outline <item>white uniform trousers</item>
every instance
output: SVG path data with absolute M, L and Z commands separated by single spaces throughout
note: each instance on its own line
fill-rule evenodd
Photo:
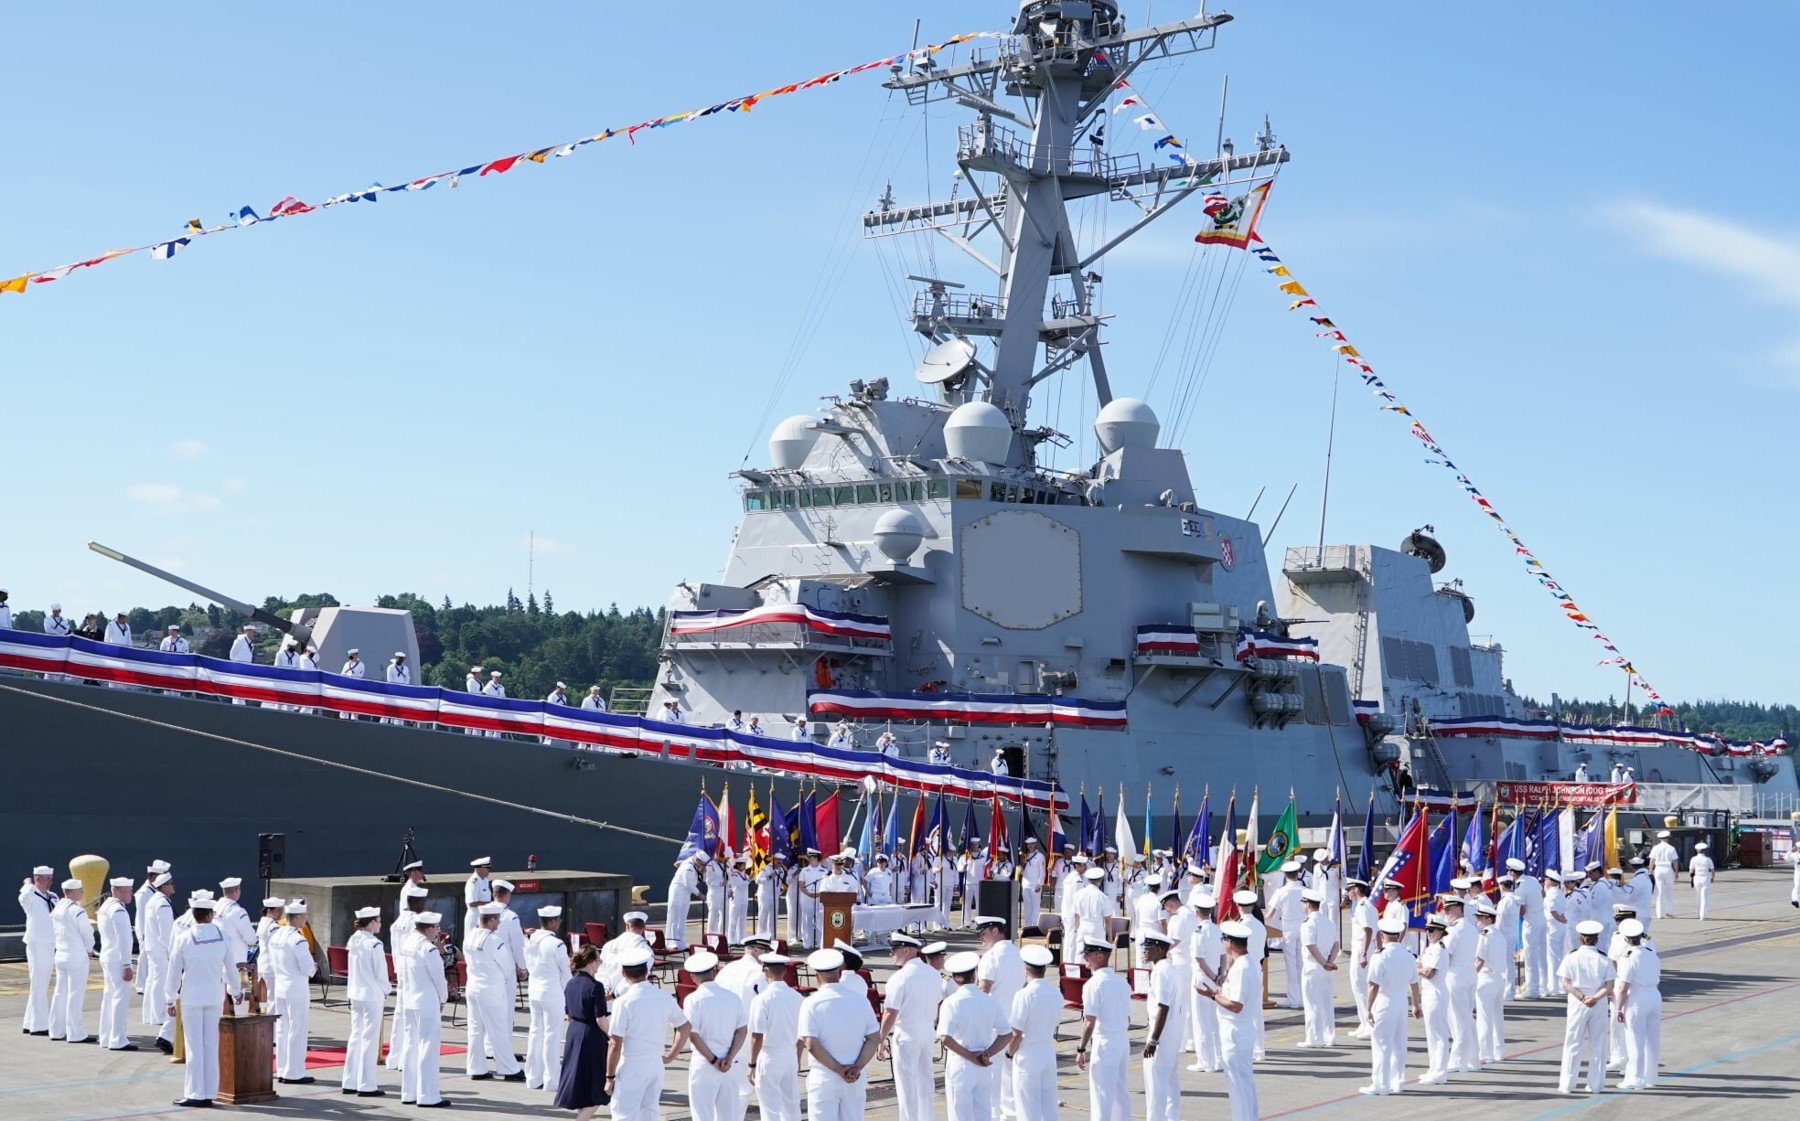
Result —
M 890 1049 L 896 1092 L 898 1121 L 934 1121 L 934 1095 L 933 1040 L 928 1034 L 913 1038 L 896 1030 Z
M 1258 1097 L 1254 1079 L 1254 1064 L 1262 1027 L 1259 1023 L 1252 1031 L 1247 1024 L 1243 1030 L 1234 1030 L 1228 1026 L 1223 1029 L 1221 1046 L 1229 1105 L 1229 1121 L 1257 1121 L 1259 1110 Z
M 512 1024 L 512 1007 L 511 994 L 504 989 L 496 991 L 464 991 L 468 1012 L 468 1041 L 467 1072 L 471 1075 L 487 1073 L 489 1068 L 488 1052 L 492 1052 L 494 1069 L 503 1076 L 514 1074 L 522 1069 L 514 1057 L 511 1038 Z
M 183 1038 L 185 1050 L 184 1097 L 190 1100 L 213 1101 L 219 1094 L 220 1068 L 219 1038 L 222 1004 L 199 1005 L 183 1000 L 181 1004 Z
M 1220 1071 L 1223 1065 L 1217 1005 L 1209 998 L 1195 992 L 1190 995 L 1190 1037 L 1195 1057 L 1194 1065 L 1209 1071 Z
M 1654 917 L 1658 919 L 1674 917 L 1674 894 L 1676 879 L 1675 871 L 1672 867 L 1665 870 L 1660 870 L 1653 874 L 1654 904 Z
M 754 1090 L 761 1118 L 765 1121 L 800 1121 L 800 1095 L 798 1081 L 798 1070 L 794 1063 L 773 1060 L 765 1048 L 757 1063 Z M 789 1045 L 777 1042 L 773 1046 L 777 1049 L 788 1049 Z
M 131 985 L 122 978 L 127 961 L 109 961 L 104 959 L 100 962 L 103 984 L 103 994 L 99 1017 L 98 1038 L 99 1045 L 110 1049 L 124 1046 L 130 1042 L 127 1031 L 126 1022 Z
M 1331 1047 L 1335 1040 L 1335 1011 L 1333 1003 L 1333 973 L 1314 963 L 1303 966 L 1302 979 L 1302 993 L 1304 1013 L 1305 1041 L 1312 1047 Z
M 51 1000 L 49 1022 L 50 1038 L 76 1042 L 88 1038 L 85 1022 L 85 996 L 89 975 L 89 958 L 84 954 L 76 957 L 57 957 L 54 962 L 55 985 Z
M 1053 1047 L 1042 1045 L 1023 1045 L 1012 1060 L 1012 1072 L 1014 1095 L 1019 1121 L 1058 1121 L 1058 1105 L 1056 1055 Z
M 664 1081 L 664 1070 L 659 1054 L 656 1058 L 647 1057 L 640 1061 L 625 1060 L 620 1063 L 610 1106 L 610 1114 L 613 1121 L 654 1121 L 660 1116 L 659 1103 Z
M 1604 1057 L 1607 1003 L 1602 1001 L 1590 1009 L 1572 996 L 1567 997 L 1565 1035 L 1560 1069 L 1559 1088 L 1562 1093 L 1571 1093 L 1575 1091 L 1584 1058 L 1588 1065 L 1587 1089 L 1595 1093 L 1601 1092 L 1604 1082 Z
M 738 1115 L 739 1090 L 740 1084 L 736 1071 L 723 1072 L 699 1059 L 697 1051 L 690 1062 L 687 1079 L 687 1093 L 692 1121 L 733 1121 Z
M 1623 1084 L 1635 1088 L 1653 1088 L 1657 1085 L 1660 1056 L 1662 1001 L 1659 993 L 1643 992 L 1635 988 L 1630 993 L 1625 1015 L 1625 1059 Z
M 1534 921 L 1527 921 L 1523 927 L 1524 978 L 1522 991 L 1524 996 L 1535 1000 L 1548 992 L 1554 991 L 1554 970 L 1551 964 L 1547 926 L 1547 922 L 1541 918 Z
M 1696 918 L 1700 921 L 1706 921 L 1711 881 L 1711 876 L 1695 876 L 1693 885 L 1696 897 Z
M 411 1034 L 411 1022 L 402 1010 L 405 990 L 403 978 L 395 987 L 395 1010 L 387 1054 L 382 1064 L 389 1070 L 402 1070 L 410 1048 Z
M 854 1083 L 846 1083 L 842 1077 L 827 1070 L 821 1066 L 816 1065 L 810 1068 L 807 1079 L 806 1093 L 808 1121 L 864 1121 L 867 1083 L 866 1074 Z
M 822 946 L 822 902 L 815 897 L 802 900 L 806 915 L 805 926 L 807 934 L 804 944 L 808 946 Z
M 994 1075 L 994 1096 L 999 1109 L 999 1116 L 1006 1121 L 1016 1121 L 1017 1111 L 1012 1070 L 1012 1059 L 1003 1051 L 993 1059 Z M 1180 1047 L 1174 1049 L 1179 1056 Z
M 565 1028 L 564 1005 L 560 998 L 530 999 L 530 1027 L 527 1047 L 526 1082 L 529 1087 L 555 1089 L 559 1082 Z
M 408 1051 L 403 1061 L 401 1095 L 403 1103 L 429 1105 L 442 1099 L 439 1087 L 440 1057 L 441 1009 L 431 1008 L 420 1010 L 406 1010 L 402 1014 L 407 1023 Z
M 50 1005 L 49 996 L 55 973 L 53 942 L 26 943 L 29 993 L 23 1020 L 23 1030 L 27 1032 L 46 1032 L 50 1026 Z
M 724 933 L 726 926 L 727 894 L 725 887 L 709 887 L 706 893 L 705 931 L 710 934 Z
M 1128 1086 L 1129 1040 L 1125 1038 L 1114 1039 L 1103 1037 L 1097 1033 L 1092 1037 L 1088 1073 L 1091 1121 L 1131 1121 L 1131 1106 Z
M 1302 992 L 1304 980 L 1303 975 L 1303 958 L 1300 931 L 1296 930 L 1284 934 L 1282 950 L 1284 981 L 1284 995 L 1282 1006 L 1289 1009 L 1299 1009 L 1303 1007 Z
M 342 1081 L 343 1089 L 361 1091 L 377 1090 L 377 1063 L 381 1022 L 383 1018 L 384 1001 L 378 1000 L 353 1000 L 350 1004 L 350 1022 Z
M 1023 892 L 1022 901 L 1022 926 L 1039 926 L 1041 922 L 1043 907 L 1042 887 L 1035 889 L 1027 887 Z
M 1451 975 L 1448 982 L 1449 996 L 1449 1027 L 1451 1043 L 1450 1070 L 1473 1070 L 1479 1065 L 1475 1040 L 1475 999 L 1473 978 L 1459 979 L 1457 975 Z
M 1371 1085 L 1377 1093 L 1400 1093 L 1404 1082 L 1407 1048 L 1407 1025 L 1408 1007 L 1405 996 L 1395 998 L 1384 992 L 1378 996 L 1371 1008 Z
M 693 896 L 688 892 L 670 892 L 666 910 L 667 914 L 665 940 L 670 950 L 686 950 L 689 913 Z
M 1611 1071 L 1624 1070 L 1626 1055 L 1625 1027 L 1618 1017 L 1618 1008 L 1616 998 L 1610 998 L 1606 1003 L 1606 1013 L 1605 1036 L 1603 1044 L 1607 1069 Z
M 778 894 L 772 888 L 768 890 L 759 890 L 756 932 L 759 937 L 771 940 L 777 938 Z
M 1180 1050 L 1159 1044 L 1157 1054 L 1142 1060 L 1145 1101 L 1146 1121 L 1180 1121 Z
M 980 1066 L 952 1053 L 946 1057 L 945 1089 L 948 1121 L 990 1121 L 999 1115 L 999 1107 L 996 1078 L 998 1066 Z
M 280 1017 L 275 1027 L 276 1077 L 297 1079 L 306 1076 L 305 1059 L 307 1047 L 309 1010 L 307 999 L 303 996 L 295 999 L 277 998 L 270 1000 L 270 1012 Z
M 1355 1033 L 1359 1038 L 1366 1037 L 1372 1028 L 1367 999 L 1368 979 L 1368 968 L 1361 963 L 1360 956 L 1353 953 L 1351 957 L 1350 978 L 1352 993 L 1357 1011 L 1358 1025 Z
M 141 1003 L 140 1020 L 143 1025 L 162 1026 L 167 1019 L 166 1008 L 162 995 L 163 989 L 162 979 L 168 964 L 166 955 L 146 953 L 139 956 L 139 970 L 135 976 L 143 985 L 137 991 L 146 997 Z
M 727 907 L 727 919 L 725 933 L 729 945 L 742 945 L 746 939 L 748 908 L 749 899 L 747 890 L 741 892 L 728 894 Z
M 1428 1060 L 1426 1073 L 1422 1078 L 1429 1083 L 1444 1080 L 1450 1071 L 1452 1038 L 1451 1029 L 1452 1002 L 1449 995 L 1428 984 L 1422 984 L 1420 988 L 1424 1030 Z
M 1476 1047 L 1478 1061 L 1484 1064 L 1503 1061 L 1505 1048 L 1504 1013 L 1504 1001 L 1507 986 L 1504 977 L 1478 978 L 1476 989 Z

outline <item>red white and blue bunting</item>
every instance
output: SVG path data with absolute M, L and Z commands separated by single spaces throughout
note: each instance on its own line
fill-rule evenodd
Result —
M 1240 662 L 1255 658 L 1295 658 L 1317 662 L 1319 658 L 1317 639 L 1303 637 L 1282 637 L 1264 631 L 1241 628 L 1238 635 L 1235 655 Z
M 1145 624 L 1136 627 L 1136 652 L 1140 655 L 1158 655 L 1199 656 L 1200 642 L 1196 628 L 1172 624 Z
M 187 654 L 172 654 L 67 637 L 0 629 L 0 668 L 345 714 L 550 738 L 588 748 L 635 752 L 706 764 L 742 763 L 782 774 L 851 783 L 870 776 L 892 787 L 977 800 L 1027 804 L 1036 809 L 1063 809 L 1069 801 L 1057 784 L 857 751 L 599 712 L 523 699 L 499 699 L 431 686 L 404 686 L 316 671 L 298 671 Z
M 1650 727 L 1626 726 L 1603 726 L 1557 722 L 1552 720 L 1494 717 L 1434 718 L 1430 729 L 1438 738 L 1517 738 L 1561 741 L 1575 744 L 1620 747 L 1653 747 L 1668 746 L 1694 750 L 1706 755 L 1750 756 L 1787 754 L 1789 749 L 1786 739 L 1778 737 L 1766 743 L 1729 741 L 1716 736 Z
M 725 631 L 734 628 L 767 623 L 797 624 L 822 633 L 840 637 L 891 640 L 891 625 L 886 617 L 824 610 L 803 604 L 774 604 L 743 610 L 675 611 L 670 613 L 669 633 L 673 635 L 690 635 Z
M 1060 696 L 1007 694 L 961 694 L 937 692 L 901 692 L 858 690 L 817 690 L 808 694 L 809 711 L 815 715 L 870 720 L 921 720 L 960 724 L 1043 725 L 1122 729 L 1127 725 L 1126 702 L 1099 701 Z

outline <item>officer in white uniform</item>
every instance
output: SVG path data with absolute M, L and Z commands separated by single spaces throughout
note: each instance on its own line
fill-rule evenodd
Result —
M 1710 888 L 1715 876 L 1715 865 L 1708 852 L 1709 844 L 1702 842 L 1695 845 L 1695 854 L 1689 862 L 1690 883 L 1696 895 L 1696 918 L 1703 922 L 1707 917 Z
M 1475 1042 L 1475 1001 L 1476 965 L 1479 937 L 1474 921 L 1465 918 L 1466 902 L 1462 897 L 1445 895 L 1442 899 L 1443 912 L 1449 925 L 1444 939 L 1445 965 L 1448 981 L 1451 1051 L 1449 1070 L 1453 1072 L 1470 1071 L 1479 1067 Z M 1457 887 L 1461 881 L 1453 881 L 1452 886 Z M 1507 960 L 1511 961 L 1509 948 Z
M 211 1107 L 219 1089 L 219 1025 L 227 996 L 235 1003 L 242 999 L 238 975 L 231 962 L 228 938 L 212 921 L 214 902 L 206 893 L 196 893 L 189 901 L 192 929 L 173 949 L 169 960 L 166 1007 L 171 1018 L 180 1003 L 185 1054 L 184 1097 L 173 1104 L 188 1107 Z
M 33 868 L 32 875 L 23 881 L 18 898 L 25 920 L 24 942 L 28 965 L 28 993 L 23 1021 L 23 1032 L 28 1035 L 48 1035 L 50 1023 L 49 994 L 54 977 L 55 927 L 51 915 L 58 902 L 58 896 L 50 890 L 54 875 L 53 867 L 40 865 Z
M 62 897 L 51 914 L 54 931 L 54 966 L 55 984 L 50 1003 L 49 1034 L 50 1039 L 79 1043 L 90 1039 L 85 1026 L 85 994 L 89 976 L 91 959 L 95 956 L 93 926 L 82 903 L 83 888 L 80 880 L 71 878 L 62 883 Z
M 664 1069 L 687 1043 L 689 1028 L 687 1017 L 672 996 L 646 981 L 655 955 L 646 949 L 627 954 L 618 961 L 625 989 L 610 1009 L 606 1088 L 611 1097 L 610 1112 L 614 1121 L 653 1121 L 660 1116 L 659 1103 L 664 1080 Z M 670 1029 L 676 1031 L 672 1046 L 664 1046 Z
M 1304 955 L 1299 931 L 1306 915 L 1301 895 L 1303 888 L 1301 881 L 1303 866 L 1298 860 L 1289 860 L 1280 867 L 1285 879 L 1270 897 L 1267 909 L 1268 925 L 1277 929 L 1270 932 L 1270 937 L 1281 936 L 1285 989 L 1282 1008 L 1301 1009 L 1302 974 Z
M 1130 1001 L 1130 986 L 1109 967 L 1113 949 L 1109 941 L 1088 938 L 1082 942 L 1082 960 L 1091 972 L 1082 990 L 1082 1029 L 1076 1053 L 1078 1069 L 1088 1073 L 1090 1114 L 1094 1121 L 1131 1121 L 1128 1085 Z
M 527 1087 L 556 1089 L 559 1081 L 566 1020 L 564 1013 L 564 990 L 572 975 L 568 946 L 561 932 L 562 907 L 547 904 L 537 909 L 540 925 L 529 938 L 525 951 L 528 978 L 527 991 L 530 1019 L 526 1066 Z
M 172 1020 L 164 1014 L 163 987 L 175 917 L 170 899 L 173 889 L 172 874 L 165 870 L 151 880 L 153 891 L 146 899 L 140 913 L 140 971 L 145 999 L 141 1003 L 141 1022 L 158 1028 L 157 1047 L 167 1053 L 172 1053 Z
M 799 1022 L 803 998 L 785 980 L 790 958 L 768 952 L 760 958 L 763 988 L 751 1001 L 748 1016 L 748 1029 L 750 1033 L 750 1065 L 760 1117 L 768 1121 L 800 1121 L 800 1101 L 798 1081 L 798 1049 L 795 1042 L 799 1037 Z
M 756 936 L 771 941 L 776 938 L 780 904 L 779 900 L 786 871 L 785 867 L 779 859 L 772 858 L 765 861 L 754 877 L 757 900 L 757 917 Z
M 818 989 L 803 1002 L 799 1023 L 799 1038 L 811 1060 L 806 1089 L 808 1121 L 862 1121 L 868 1084 L 867 1067 L 879 1044 L 879 1025 L 865 996 L 838 984 L 844 963 L 841 952 L 824 948 L 808 956 L 807 963 L 819 979 Z
M 1574 908 L 1562 873 L 1554 868 L 1546 870 L 1544 912 L 1547 920 L 1546 953 L 1550 967 L 1549 976 L 1554 979 L 1555 969 L 1566 952 L 1570 937 L 1570 922 L 1577 921 L 1571 914 Z M 1553 996 L 1555 985 L 1547 984 L 1542 996 Z
M 904 933 L 890 935 L 890 947 L 897 969 L 888 980 L 880 1028 L 882 1040 L 877 1058 L 891 1061 L 896 1092 L 898 1121 L 933 1121 L 933 1041 L 938 1008 L 943 996 L 941 977 L 922 959 L 920 941 Z
M 595 978 L 607 989 L 610 996 L 619 996 L 626 990 L 621 965 L 625 959 L 636 956 L 641 952 L 649 952 L 654 959 L 654 951 L 645 935 L 648 916 L 643 912 L 633 911 L 621 916 L 626 928 L 601 947 L 601 964 Z
M 1662 999 L 1660 992 L 1660 960 L 1654 948 L 1650 946 L 1642 922 L 1634 918 L 1619 923 L 1619 932 L 1629 945 L 1618 967 L 1614 1000 L 1616 1015 L 1624 1028 L 1624 1076 L 1618 1087 L 1623 1090 L 1651 1089 L 1657 1085 L 1660 1056 Z
M 772 950 L 772 940 L 753 936 L 743 942 L 744 955 L 718 969 L 717 983 L 738 997 L 748 1014 L 756 997 L 767 983 L 760 960 Z M 748 1041 L 737 1053 L 732 1076 L 737 1088 L 738 1102 L 734 1118 L 740 1121 L 747 1110 L 753 1089 L 750 1080 L 751 1050 Z
M 436 912 L 422 911 L 415 915 L 412 935 L 397 955 L 396 968 L 403 975 L 401 1010 L 406 1022 L 407 1054 L 402 1063 L 401 1103 L 430 1108 L 446 1106 L 439 1089 L 442 1008 L 449 996 L 444 964 L 437 944 L 443 917 Z
M 1324 897 L 1321 888 L 1306 888 L 1302 894 L 1306 914 L 1297 935 L 1303 953 L 1301 979 L 1304 1014 L 1305 1038 L 1301 1046 L 1324 1048 L 1335 1043 L 1335 1014 L 1333 992 L 1339 948 L 1334 921 L 1322 908 Z
M 394 961 L 393 970 L 395 978 L 395 1012 L 388 1053 L 382 1064 L 388 1069 L 401 1070 L 411 1047 L 410 1020 L 404 1013 L 411 973 L 405 966 L 405 955 L 409 952 L 411 940 L 415 937 L 418 920 L 424 909 L 428 889 L 417 883 L 407 883 L 401 889 L 402 905 L 389 932 L 390 953 Z
M 1588 1065 L 1587 1089 L 1591 1093 L 1600 1093 L 1604 1082 L 1607 1007 L 1614 985 L 1613 964 L 1596 948 L 1605 927 L 1598 921 L 1588 918 L 1577 925 L 1579 943 L 1558 966 L 1558 980 L 1567 997 L 1565 1030 L 1558 1092 L 1567 1095 L 1575 1092 L 1581 1065 L 1585 1057 Z
M 1001 1115 L 998 1076 L 1001 1069 L 998 1058 L 1011 1042 L 1011 1026 L 1001 1004 L 975 982 L 981 958 L 973 952 L 963 952 L 950 956 L 945 970 L 958 987 L 939 1007 L 935 1033 L 946 1051 L 946 1076 L 947 1117 L 952 1121 L 989 1121 Z
M 1373 1033 L 1367 1004 L 1368 970 L 1372 958 L 1379 948 L 1376 926 L 1381 921 L 1369 896 L 1369 885 L 1363 879 L 1351 878 L 1344 883 L 1348 909 L 1350 972 L 1350 985 L 1358 1016 L 1357 1028 L 1351 1033 L 1353 1038 L 1366 1039 Z
M 717 983 L 718 956 L 702 949 L 689 955 L 683 966 L 698 984 L 682 1006 L 689 1023 L 690 1061 L 687 1082 L 687 1095 L 693 1121 L 731 1121 L 739 1115 L 739 1081 L 733 1069 L 748 1039 L 748 1010 L 737 994 Z
M 1539 877 L 1528 874 L 1523 861 L 1509 861 L 1508 866 L 1516 878 L 1515 891 L 1521 910 L 1521 948 L 1523 952 L 1524 976 L 1518 993 L 1524 999 L 1538 999 L 1551 988 L 1552 965 L 1548 947 L 1548 920 L 1545 908 L 1545 889 Z M 1514 863 L 1521 865 L 1516 869 L 1511 868 Z
M 727 872 L 725 933 L 728 945 L 742 945 L 746 938 L 750 888 L 748 868 L 750 861 L 748 854 L 742 854 L 736 858 Z
M 1250 954 L 1251 928 L 1242 921 L 1221 925 L 1227 953 L 1226 975 L 1222 986 L 1200 994 L 1214 1002 L 1220 1012 L 1221 1044 L 1231 1121 L 1255 1121 L 1258 1116 L 1258 1097 L 1254 1079 L 1255 1056 L 1261 1045 L 1262 1026 L 1260 1012 L 1263 999 L 1260 967 Z
M 1423 1019 L 1417 957 L 1403 943 L 1407 930 L 1407 920 L 1383 915 L 1378 924 L 1382 945 L 1369 964 L 1367 1001 L 1371 1020 L 1371 1083 L 1358 1089 L 1363 1095 L 1383 1095 L 1399 1093 L 1405 1080 L 1408 1013 L 1415 1019 Z
M 377 1083 L 377 1062 L 385 1000 L 392 990 L 383 946 L 378 937 L 382 925 L 379 907 L 365 907 L 354 912 L 355 929 L 348 941 L 348 977 L 346 992 L 350 1005 L 350 1023 L 343 1077 L 342 1093 L 366 1097 L 384 1096 Z
M 469 1015 L 467 1070 L 471 1080 L 491 1080 L 495 1073 L 489 1069 L 488 1050 L 493 1052 L 493 1064 L 505 1081 L 525 1082 L 526 1076 L 514 1056 L 511 1039 L 517 982 L 522 971 L 505 936 L 500 931 L 501 913 L 508 909 L 500 902 L 488 902 L 478 907 L 479 926 L 463 947 L 468 970 L 465 994 Z
M 1004 917 L 982 915 L 975 920 L 982 949 L 977 974 L 978 987 L 994 999 L 1003 1018 L 1009 1015 L 1013 999 L 1025 984 L 1025 971 L 1019 948 L 1007 936 Z M 1010 1121 L 1016 1117 L 1011 1060 L 1001 1053 L 991 1060 L 995 1070 L 994 1101 L 1004 1118 Z
M 479 907 L 493 901 L 492 881 L 490 877 L 491 857 L 484 856 L 470 861 L 472 871 L 465 883 L 464 893 L 463 942 L 469 941 L 479 924 Z
M 1381 923 L 1385 923 L 1391 919 L 1397 919 L 1404 925 L 1410 923 L 1410 914 L 1405 903 L 1400 899 L 1405 886 L 1401 881 L 1389 879 L 1382 886 L 1382 900 L 1379 906 L 1379 918 Z
M 305 1072 L 309 1019 L 309 981 L 316 973 L 316 961 L 300 928 L 306 917 L 307 908 L 303 900 L 292 900 L 283 905 L 289 924 L 275 928 L 269 935 L 266 948 L 273 982 L 270 991 L 270 1012 L 280 1016 L 275 1028 L 276 1081 L 285 1084 L 310 1084 L 316 1079 Z
M 1654 918 L 1674 917 L 1674 903 L 1673 899 L 1677 870 L 1680 860 L 1678 851 L 1670 842 L 1671 831 L 1665 829 L 1657 832 L 1657 844 L 1649 851 L 1648 862 L 1652 877 L 1654 893 Z
M 1433 913 L 1427 917 L 1425 941 L 1417 960 L 1428 1062 L 1427 1072 L 1420 1080 L 1421 1085 L 1443 1085 L 1447 1080 L 1451 1069 L 1451 1013 L 1449 960 L 1444 938 L 1448 925 L 1443 914 Z
M 1058 1113 L 1055 1040 L 1063 1009 L 1059 983 L 1047 973 L 1055 961 L 1050 951 L 1042 945 L 1027 945 L 1019 951 L 1028 981 L 1014 997 L 1007 1016 L 1013 1032 L 1008 1054 L 1012 1066 L 1013 1096 L 1019 1121 L 1054 1121 Z
M 1510 946 L 1502 940 L 1497 924 L 1498 909 L 1484 899 L 1475 905 L 1475 918 L 1479 935 L 1477 946 L 1476 1021 L 1477 1060 L 1483 1064 L 1501 1062 L 1505 1057 L 1504 1005 L 1512 977 Z
M 1142 937 L 1142 943 L 1150 968 L 1146 1010 L 1147 1028 L 1143 1054 L 1143 1072 L 1146 1118 L 1150 1121 L 1180 1121 L 1180 1058 L 1189 1016 L 1188 995 L 1192 986 L 1185 973 L 1172 956 L 1174 940 L 1161 931 L 1147 930 Z
M 1197 919 L 1186 952 L 1193 991 L 1190 998 L 1190 1017 L 1189 1032 L 1195 1061 L 1186 1068 L 1191 1072 L 1217 1072 L 1223 1069 L 1216 1004 L 1200 994 L 1202 986 L 1215 990 L 1223 985 L 1225 973 L 1225 956 L 1223 938 L 1215 918 L 1216 898 L 1206 886 L 1196 886 L 1189 891 L 1189 906 Z
M 1020 872 L 1020 881 L 1022 892 L 1021 920 L 1022 926 L 1030 927 L 1042 925 L 1043 891 L 1046 881 L 1047 861 L 1041 845 L 1035 836 L 1028 836 L 1025 840 L 1026 847 Z
M 865 875 L 863 883 L 864 901 L 871 906 L 889 905 L 897 902 L 896 895 L 896 878 L 886 853 L 877 854 L 875 866 Z
M 131 960 L 133 938 L 129 905 L 134 880 L 128 876 L 110 880 L 111 895 L 100 905 L 97 915 L 100 944 L 99 963 L 104 985 L 98 1032 L 99 1045 L 110 1050 L 133 1051 L 139 1049 L 129 1041 L 125 1024 L 133 974 Z
M 1143 878 L 1144 889 L 1137 892 L 1129 905 L 1130 932 L 1133 949 L 1133 967 L 1140 969 L 1148 968 L 1148 960 L 1142 939 L 1144 934 L 1151 931 L 1162 932 L 1161 875 L 1151 872 Z
M 698 888 L 701 869 L 710 859 L 704 852 L 697 852 L 676 861 L 667 894 L 666 944 L 672 952 L 686 951 L 689 913 L 693 897 Z

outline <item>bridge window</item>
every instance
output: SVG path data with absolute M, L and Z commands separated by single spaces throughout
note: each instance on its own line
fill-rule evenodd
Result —
M 945 478 L 932 478 L 926 483 L 927 495 L 930 499 L 947 499 L 950 495 L 950 480 Z
M 751 512 L 760 511 L 768 509 L 768 495 L 761 491 L 747 491 L 744 497 L 744 507 L 746 511 Z
M 850 486 L 839 486 L 834 489 L 834 505 L 845 506 L 853 505 L 855 501 L 854 488 Z
M 792 489 L 780 491 L 780 498 L 781 508 L 790 510 L 796 508 L 796 492 Z
M 811 504 L 815 507 L 827 507 L 833 504 L 831 488 L 821 487 L 811 489 Z
M 957 478 L 955 498 L 979 500 L 983 492 L 982 485 L 979 479 L 963 478 Z
M 872 504 L 876 502 L 877 490 L 874 484 L 862 484 L 855 487 L 856 499 L 857 504 Z
M 883 504 L 894 502 L 894 485 L 889 483 L 878 484 L 878 500 Z

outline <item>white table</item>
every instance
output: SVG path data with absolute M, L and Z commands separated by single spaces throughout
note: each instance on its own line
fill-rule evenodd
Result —
M 938 908 L 924 904 L 885 904 L 854 907 L 852 911 L 852 926 L 855 931 L 864 932 L 873 939 L 916 924 L 947 926 L 946 918 Z

